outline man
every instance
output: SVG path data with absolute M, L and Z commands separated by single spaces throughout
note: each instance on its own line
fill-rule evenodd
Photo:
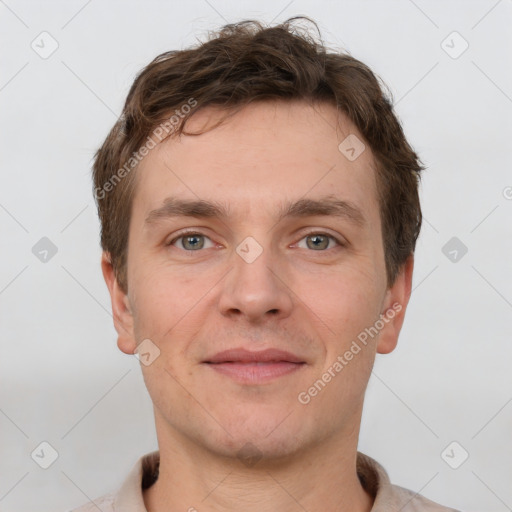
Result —
M 364 395 L 376 353 L 387 354 L 395 348 L 411 291 L 414 247 L 422 223 L 417 186 L 421 167 L 373 73 L 364 64 L 347 55 L 329 52 L 291 21 L 268 29 L 253 21 L 228 26 L 197 48 L 163 54 L 150 63 L 134 81 L 121 116 L 95 157 L 94 172 L 95 191 L 102 228 L 102 269 L 110 293 L 119 349 L 128 354 L 138 353 L 147 389 L 153 402 L 159 450 L 140 459 L 119 491 L 78 509 L 124 512 L 217 511 L 453 511 L 405 489 L 392 485 L 384 468 L 357 449 Z

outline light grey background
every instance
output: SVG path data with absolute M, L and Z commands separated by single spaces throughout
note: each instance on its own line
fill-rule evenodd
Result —
M 446 505 L 469 512 L 502 512 L 512 509 L 512 349 L 510 329 L 512 318 L 512 183 L 511 160 L 512 117 L 512 0 L 448 1 L 405 0 L 387 1 L 250 1 L 197 0 L 186 2 L 77 0 L 39 2 L 0 0 L 0 102 L 2 125 L 0 141 L 1 172 L 0 205 L 1 241 L 0 290 L 0 511 L 43 512 L 69 509 L 116 488 L 139 456 L 157 447 L 151 407 L 137 359 L 117 350 L 107 291 L 100 273 L 99 227 L 91 192 L 90 168 L 92 156 L 116 119 L 136 72 L 160 52 L 192 45 L 206 30 L 246 18 L 280 21 L 302 13 L 317 20 L 328 45 L 345 48 L 372 67 L 390 86 L 406 133 L 428 167 L 423 177 L 422 197 L 425 220 L 417 251 L 413 294 L 398 349 L 390 355 L 379 355 L 368 390 L 358 449 L 382 462 L 394 482 Z M 45 471 L 30 456 L 44 440 L 58 451 L 58 459 Z M 43 263 L 31 250 L 42 237 L 48 237 L 59 251 Z M 464 256 L 458 247 L 441 250 L 453 236 L 469 249 Z M 54 40 L 59 46 L 46 60 L 39 55 L 50 50 Z M 458 469 L 450 468 L 461 460 L 464 449 L 470 456 Z

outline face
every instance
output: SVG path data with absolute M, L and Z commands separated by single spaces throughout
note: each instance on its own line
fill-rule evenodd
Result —
M 250 448 L 262 457 L 279 457 L 298 453 L 319 444 L 357 435 L 364 395 L 376 352 L 390 352 L 396 344 L 410 290 L 412 262 L 406 266 L 391 288 L 387 284 L 373 156 L 368 146 L 355 161 L 337 147 L 350 134 L 363 138 L 346 118 L 340 117 L 333 106 L 322 104 L 268 102 L 249 105 L 217 127 L 198 136 L 184 136 L 164 142 L 151 151 L 138 168 L 129 237 L 127 266 L 128 294 L 122 293 L 105 258 L 103 268 L 112 296 L 120 349 L 131 354 L 140 342 L 147 364 L 140 365 L 154 406 L 159 444 L 185 443 L 230 457 Z M 221 113 L 212 107 L 194 114 L 187 125 L 187 131 L 201 130 L 217 121 Z

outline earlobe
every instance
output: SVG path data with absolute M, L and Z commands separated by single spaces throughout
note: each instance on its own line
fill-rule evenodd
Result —
M 404 321 L 405 314 L 411 293 L 414 262 L 414 256 L 411 254 L 400 270 L 399 274 L 393 284 L 387 291 L 384 303 L 384 309 L 381 314 L 385 325 L 380 334 L 377 346 L 377 352 L 383 354 L 391 353 L 396 347 L 400 331 Z
M 128 296 L 120 286 L 115 274 L 111 261 L 109 252 L 103 252 L 101 263 L 102 272 L 110 294 L 114 325 L 118 335 L 117 345 L 121 351 L 127 354 L 133 354 L 136 346 L 133 329 L 133 316 Z

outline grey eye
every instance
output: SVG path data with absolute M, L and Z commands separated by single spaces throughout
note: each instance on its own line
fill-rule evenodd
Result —
M 204 246 L 204 237 L 201 235 L 188 235 L 184 237 L 183 238 L 183 247 L 188 250 L 193 249 L 191 250 L 200 249 Z
M 181 236 L 175 239 L 172 243 L 172 245 L 176 245 L 180 248 L 189 251 L 196 251 L 205 248 L 205 242 L 210 240 L 205 235 L 198 233 L 189 233 Z M 210 245 L 207 247 L 211 247 L 213 245 L 210 241 Z
M 328 248 L 331 237 L 327 235 L 315 234 L 313 235 L 308 235 L 306 238 L 307 242 L 306 243 L 308 248 L 315 250 L 320 250 Z

